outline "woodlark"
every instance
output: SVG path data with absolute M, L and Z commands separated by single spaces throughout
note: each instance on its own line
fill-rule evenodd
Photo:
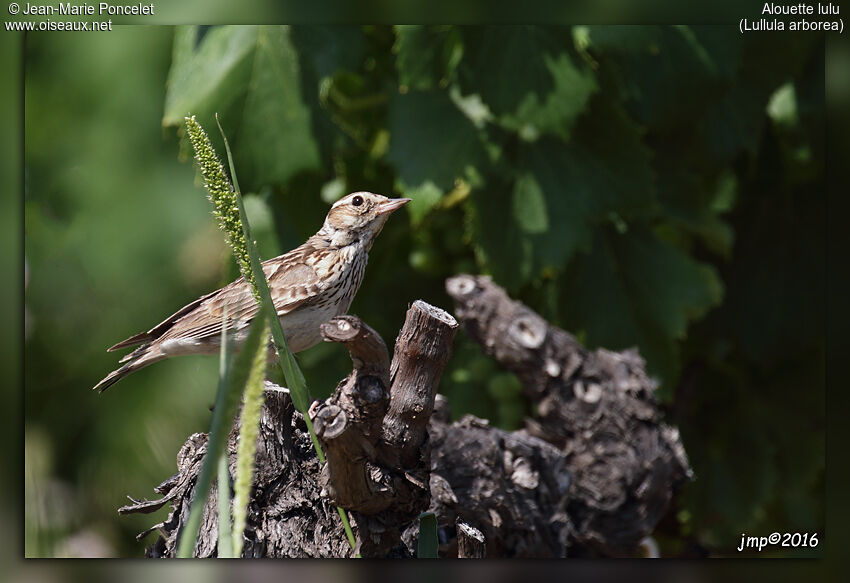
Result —
M 320 230 L 299 247 L 285 254 L 263 262 L 263 270 L 268 281 L 272 298 L 291 352 L 298 352 L 313 346 L 321 340 L 320 325 L 347 311 L 361 283 L 372 244 L 391 213 L 411 200 L 405 198 L 393 199 L 367 192 L 357 192 L 345 196 L 332 206 Z M 247 326 L 259 310 L 248 283 L 240 279 L 185 306 L 156 326 L 112 346 L 107 351 L 141 345 L 120 360 L 124 365 L 109 374 L 93 388 L 102 391 L 129 374 L 168 357 L 187 354 L 208 354 L 219 352 L 223 314 L 226 307 L 228 331 L 234 331 L 237 344 L 247 336 Z

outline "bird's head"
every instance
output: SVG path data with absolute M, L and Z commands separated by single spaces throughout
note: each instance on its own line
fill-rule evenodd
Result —
M 335 202 L 329 211 L 319 235 L 329 240 L 332 245 L 337 247 L 344 246 L 360 241 L 369 247 L 383 227 L 391 213 L 408 203 L 412 199 L 405 198 L 391 199 L 381 195 L 367 192 L 356 192 L 348 195 Z

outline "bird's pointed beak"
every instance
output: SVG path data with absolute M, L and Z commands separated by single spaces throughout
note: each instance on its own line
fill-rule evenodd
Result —
M 400 208 L 412 200 L 409 198 L 399 198 L 395 199 L 390 199 L 386 201 L 379 204 L 376 210 L 379 215 L 389 214 Z

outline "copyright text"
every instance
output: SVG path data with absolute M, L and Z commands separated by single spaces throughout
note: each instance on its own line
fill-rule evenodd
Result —
M 26 3 L 22 6 L 14 3 L 9 5 L 10 14 L 17 14 L 38 16 L 57 15 L 65 16 L 78 15 L 120 16 L 141 15 L 155 15 L 154 4 L 112 5 L 105 2 L 101 2 L 96 5 L 88 3 L 77 4 L 69 3 L 45 4 L 34 4 Z
M 736 551 L 741 552 L 746 549 L 757 549 L 760 553 L 764 547 L 770 546 L 793 547 L 791 548 L 808 547 L 813 548 L 819 545 L 818 533 L 784 533 L 774 532 L 767 536 L 748 536 L 744 533 L 741 534 L 741 539 Z

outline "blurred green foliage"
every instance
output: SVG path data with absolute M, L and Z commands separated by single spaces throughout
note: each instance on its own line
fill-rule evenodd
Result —
M 25 376 L 28 468 L 27 555 L 67 553 L 69 535 L 97 532 L 116 554 L 137 555 L 141 550 L 131 537 L 160 516 L 116 518 L 124 494 L 141 497 L 173 471 L 176 451 L 189 433 L 206 430 L 215 384 L 215 358 L 187 357 L 151 366 L 98 398 L 86 391 L 116 363 L 104 347 L 151 325 L 185 303 L 236 276 L 193 175 L 186 139 L 177 139 L 184 114 L 194 113 L 208 129 L 218 111 L 231 145 L 262 257 L 271 257 L 296 246 L 318 229 L 331 201 L 355 189 L 412 197 L 407 214 L 392 217 L 371 253 L 367 276 L 351 308 L 391 342 L 403 322 L 406 305 L 418 298 L 451 309 L 442 281 L 459 272 L 489 273 L 515 296 L 592 347 L 640 347 L 672 422 L 680 428 L 698 479 L 686 487 L 658 534 L 664 554 L 732 553 L 741 535 L 818 530 L 823 526 L 824 419 L 824 149 L 823 42 L 818 35 L 740 35 L 731 27 L 616 27 L 297 26 L 249 27 L 122 28 L 106 36 L 30 35 L 27 42 L 26 255 L 30 270 Z M 468 411 L 512 430 L 532 411 L 515 377 L 499 370 L 461 332 L 441 386 L 456 417 Z M 325 343 L 298 355 L 314 396 L 327 395 L 351 367 L 343 348 Z M 54 488 L 68 495 L 73 512 L 62 518 L 45 510 Z

